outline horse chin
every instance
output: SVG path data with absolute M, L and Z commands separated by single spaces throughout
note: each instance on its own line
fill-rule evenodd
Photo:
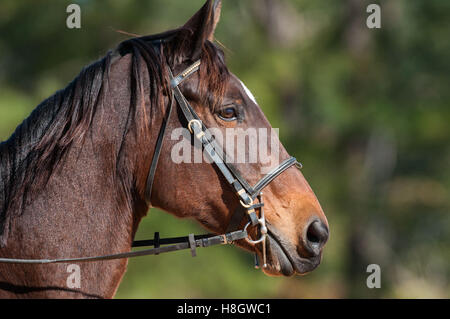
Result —
M 282 275 L 288 277 L 296 274 L 303 275 L 308 273 L 315 269 L 320 263 L 321 259 L 321 255 L 311 259 L 307 259 L 300 257 L 294 248 L 287 244 L 282 244 L 284 241 L 280 238 L 269 231 L 267 238 L 268 248 L 268 262 L 267 267 L 263 268 L 264 273 L 271 276 L 278 276 Z
M 270 253 L 267 266 L 262 268 L 265 274 L 273 276 L 279 276 L 281 275 L 286 276 L 291 276 L 295 274 L 295 269 L 289 258 L 280 245 L 272 236 L 268 235 L 267 237 L 268 251 Z

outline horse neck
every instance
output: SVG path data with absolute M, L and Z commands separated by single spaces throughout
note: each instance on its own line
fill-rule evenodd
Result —
M 1 256 L 13 258 L 63 258 L 102 255 L 129 251 L 139 221 L 149 208 L 135 189 L 145 188 L 145 177 L 135 175 L 149 162 L 147 156 L 139 157 L 142 136 L 137 133 L 141 129 L 136 125 L 127 126 L 130 120 L 129 111 L 131 79 L 123 75 L 130 73 L 130 57 L 125 57 L 112 66 L 109 75 L 109 94 L 104 94 L 98 104 L 98 109 L 82 143 L 74 144 L 70 149 L 43 189 L 30 195 L 20 214 L 11 215 L 10 232 L 8 243 L 0 252 Z M 125 271 L 127 261 L 119 260 L 106 263 L 83 263 L 83 280 L 87 285 L 82 293 L 109 297 L 113 295 Z M 60 265 L 51 265 L 52 271 L 46 271 L 35 275 L 42 281 L 64 289 L 57 292 L 51 290 L 57 297 L 78 292 L 66 292 L 65 281 L 61 280 L 61 276 L 67 276 L 67 271 Z M 20 286 L 25 279 L 20 275 L 21 267 L 16 267 L 17 277 L 11 268 L 2 270 L 5 266 L 0 264 L 0 282 L 4 279 L 1 274 L 6 273 Z M 102 271 L 111 274 L 99 282 L 98 276 Z M 18 144 L 18 135 L 7 142 Z M 32 271 L 40 272 L 42 268 L 36 267 Z M 1 150 L 0 159 L 6 157 Z M 59 278 L 51 274 L 61 274 Z M 136 105 L 141 103 L 138 97 Z M 1 163 L 2 168 L 9 167 Z

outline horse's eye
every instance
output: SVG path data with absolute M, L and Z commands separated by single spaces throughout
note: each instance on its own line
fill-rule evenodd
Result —
M 236 120 L 237 116 L 237 113 L 235 107 L 229 106 L 227 107 L 222 109 L 218 112 L 218 116 L 223 120 L 228 121 L 232 121 Z

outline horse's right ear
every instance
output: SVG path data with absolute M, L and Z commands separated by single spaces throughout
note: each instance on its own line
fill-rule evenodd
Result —
M 187 50 L 186 55 L 192 60 L 197 60 L 200 56 L 203 45 L 206 41 L 213 41 L 216 27 L 220 19 L 220 16 L 222 4 L 222 0 L 208 0 L 205 4 L 182 28 L 189 30 L 191 34 L 189 47 Z

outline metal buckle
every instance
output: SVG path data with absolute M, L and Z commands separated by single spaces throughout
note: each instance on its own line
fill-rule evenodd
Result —
M 248 209 L 249 208 L 254 205 L 252 204 L 254 203 L 252 198 L 250 197 L 249 196 L 250 200 L 250 204 L 245 204 L 241 199 L 240 202 L 243 207 Z
M 202 124 L 200 120 L 194 119 L 190 121 L 189 120 L 188 127 L 188 128 L 192 135 L 193 133 L 194 135 L 194 132 L 192 128 L 192 124 L 194 124 L 194 123 L 198 125 L 200 129 L 202 128 Z

